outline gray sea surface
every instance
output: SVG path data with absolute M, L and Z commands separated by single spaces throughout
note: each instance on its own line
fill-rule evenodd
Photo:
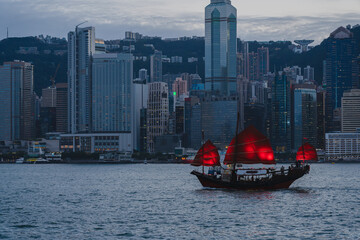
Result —
M 121 165 L 51 165 L 1 164 L 0 169 L 0 239 L 262 239 L 360 239 L 360 164 L 315 164 L 311 166 L 310 174 L 296 181 L 289 189 L 273 191 L 237 191 L 206 189 L 201 186 L 195 176 L 189 174 L 193 168 L 189 165 L 169 164 L 161 165 L 153 164 Z

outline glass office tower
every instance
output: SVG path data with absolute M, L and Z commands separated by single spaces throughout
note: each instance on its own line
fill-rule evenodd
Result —
M 236 26 L 237 11 L 235 7 L 232 6 L 230 0 L 211 0 L 211 2 L 205 9 L 205 89 L 221 95 L 229 95 L 236 94 L 236 60 L 237 44 L 236 37 L 237 33 Z

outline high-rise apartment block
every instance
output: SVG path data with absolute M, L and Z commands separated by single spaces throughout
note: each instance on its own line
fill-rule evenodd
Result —
M 205 8 L 205 89 L 222 95 L 227 95 L 236 94 L 236 62 L 237 40 L 237 12 L 236 8 L 232 6 L 230 0 L 211 0 L 211 3 Z
M 91 78 L 91 63 L 92 57 L 95 52 L 95 27 L 90 27 L 82 28 L 76 27 L 75 31 L 68 32 L 68 111 L 68 131 L 72 133 L 89 132 L 91 131 L 91 90 L 92 92 L 91 83 L 92 79 Z
M 0 122 L 0 140 L 30 140 L 35 138 L 35 96 L 33 90 L 33 66 L 31 63 L 19 61 L 15 61 L 13 62 L 5 62 L 0 68 L 0 111 L 2 115 Z

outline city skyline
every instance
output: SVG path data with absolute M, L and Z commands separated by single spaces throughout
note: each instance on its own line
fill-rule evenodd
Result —
M 86 2 L 81 0 L 75 1 L 66 0 L 62 1 L 56 0 L 51 2 L 39 0 L 29 2 L 20 0 L 13 1 L 9 0 L 4 0 L 1 5 L 0 12 L 0 39 L 6 38 L 7 27 L 9 27 L 9 37 L 32 36 L 42 34 L 46 34 L 58 37 L 65 37 L 69 29 L 73 28 L 78 23 L 87 20 L 89 25 L 95 26 L 99 30 L 97 34 L 100 38 L 109 39 L 116 39 L 123 38 L 125 31 L 134 31 L 153 36 L 169 37 L 190 36 L 195 35 L 204 36 L 204 16 L 203 9 L 210 1 L 200 1 L 195 3 L 188 0 L 178 2 L 158 0 L 148 1 L 136 1 L 130 2 L 109 0 L 100 3 L 92 0 Z M 242 2 L 233 0 L 232 4 L 238 9 L 238 36 L 243 40 L 255 40 L 262 41 L 275 40 L 314 39 L 316 45 L 329 36 L 327 34 L 340 25 L 357 24 L 360 14 L 356 9 L 360 9 L 360 2 L 355 0 L 335 1 L 328 1 L 322 0 L 314 2 L 307 0 L 303 1 L 301 5 L 294 6 L 294 2 L 282 0 L 268 1 L 263 0 Z M 188 8 L 190 3 L 192 7 Z

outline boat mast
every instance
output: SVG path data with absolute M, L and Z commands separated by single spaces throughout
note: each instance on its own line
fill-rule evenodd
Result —
M 202 130 L 202 144 L 201 142 L 202 146 L 202 155 L 204 158 L 204 142 L 205 144 L 204 139 L 205 139 L 204 134 L 204 130 Z M 204 175 L 204 166 L 202 163 L 202 172 Z

